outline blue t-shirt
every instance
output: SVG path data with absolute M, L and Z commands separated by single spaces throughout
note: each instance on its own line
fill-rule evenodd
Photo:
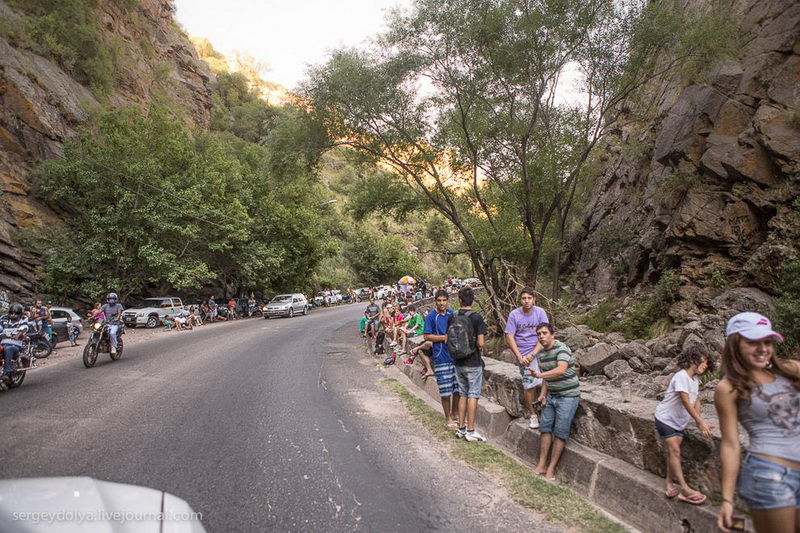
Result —
M 444 335 L 446 334 L 449 316 L 454 312 L 449 308 L 444 315 L 439 314 L 435 309 L 428 313 L 424 321 L 423 334 Z M 434 364 L 453 363 L 447 350 L 446 342 L 434 342 L 432 348 Z

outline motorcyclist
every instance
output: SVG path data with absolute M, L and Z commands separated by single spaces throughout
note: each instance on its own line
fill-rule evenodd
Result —
M 112 354 L 116 354 L 118 342 L 118 333 L 121 326 L 121 318 L 124 307 L 118 301 L 118 295 L 112 291 L 106 298 L 106 303 L 102 306 L 101 311 L 106 318 L 110 327 L 109 328 L 109 333 L 111 345 L 110 352 Z
M 4 365 L 2 375 L 4 376 L 10 372 L 12 368 L 12 360 L 16 359 L 24 346 L 24 338 L 29 328 L 29 324 L 22 305 L 18 303 L 14 303 L 8 310 L 7 317 L 0 321 L 0 345 L 2 345 L 4 358 Z

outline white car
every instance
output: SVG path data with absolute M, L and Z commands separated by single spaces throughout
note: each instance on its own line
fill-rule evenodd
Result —
M 124 310 L 122 316 L 123 321 L 126 326 L 135 328 L 138 325 L 143 325 L 149 328 L 153 328 L 161 324 L 161 319 L 167 315 L 174 318 L 185 311 L 181 299 L 174 297 L 160 297 L 156 298 L 148 298 L 144 300 L 137 306 Z
M 373 296 L 377 299 L 383 299 L 394 294 L 395 290 L 391 287 L 386 285 L 382 285 L 377 287 Z
M 165 532 L 180 533 L 206 533 L 201 521 L 202 514 L 194 511 L 186 501 L 169 493 L 146 487 L 102 481 L 87 477 L 54 477 L 1 480 L 0 485 L 0 531 L 7 533 L 25 533 L 33 531 L 45 533 L 77 533 L 89 531 L 110 531 L 130 533 Z

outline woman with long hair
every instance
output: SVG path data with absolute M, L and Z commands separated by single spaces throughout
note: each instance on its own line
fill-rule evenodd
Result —
M 723 377 L 715 391 L 715 404 L 720 423 L 722 476 L 721 483 L 722 502 L 718 516 L 718 527 L 729 532 L 733 522 L 734 488 L 748 507 L 756 533 L 800 533 L 800 362 L 776 357 L 774 344 L 784 340 L 773 328 L 768 318 L 756 313 L 747 312 L 736 315 L 727 323 L 726 342 L 721 361 Z M 747 432 L 751 441 L 744 458 L 740 461 L 740 445 L 738 435 L 738 422 Z

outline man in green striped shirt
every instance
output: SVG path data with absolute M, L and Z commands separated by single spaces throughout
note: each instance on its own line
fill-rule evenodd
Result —
M 570 433 L 572 423 L 580 401 L 580 386 L 571 351 L 567 345 L 555 340 L 553 324 L 543 322 L 537 326 L 537 338 L 543 349 L 539 352 L 541 372 L 533 372 L 533 377 L 543 379 L 542 391 L 538 400 L 542 408 L 540 423 L 541 442 L 540 447 L 540 457 L 535 472 L 540 475 L 544 475 L 548 481 L 555 481 L 555 469 L 561 457 Z M 548 465 L 547 458 L 552 446 L 552 454 Z

